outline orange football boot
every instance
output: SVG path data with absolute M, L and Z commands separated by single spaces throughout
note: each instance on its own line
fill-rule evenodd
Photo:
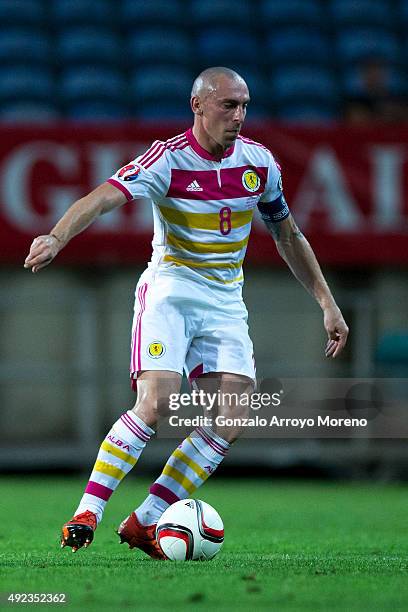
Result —
M 145 526 L 142 525 L 137 518 L 135 512 L 132 512 L 130 516 L 123 520 L 117 531 L 121 541 L 121 544 L 125 542 L 128 543 L 130 549 L 137 547 L 154 559 L 166 560 L 167 559 L 157 542 L 155 533 L 156 529 L 156 524 Z
M 87 548 L 91 543 L 94 537 L 94 532 L 97 526 L 97 520 L 96 515 L 92 512 L 88 510 L 73 517 L 70 521 L 63 525 L 62 529 L 61 548 L 68 546 L 72 548 L 72 552 L 76 552 L 81 547 Z

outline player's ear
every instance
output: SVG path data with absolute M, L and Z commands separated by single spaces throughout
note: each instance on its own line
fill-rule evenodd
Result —
M 201 102 L 200 98 L 197 96 L 192 96 L 191 101 L 191 108 L 194 114 L 201 115 L 203 114 Z

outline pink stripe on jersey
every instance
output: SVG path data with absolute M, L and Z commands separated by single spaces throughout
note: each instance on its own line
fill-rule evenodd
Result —
M 176 502 L 180 499 L 175 493 L 166 487 L 155 482 L 149 489 L 149 493 L 158 497 L 162 499 L 170 505 Z
M 181 138 L 186 136 L 185 132 L 184 132 L 170 138 L 165 141 L 167 143 L 172 143 L 177 140 Z
M 134 198 L 132 194 L 126 189 L 126 187 L 119 182 L 114 179 L 111 178 L 106 181 L 121 191 L 125 196 L 128 201 L 132 201 Z
M 271 153 L 269 149 L 261 143 L 252 140 L 246 137 L 240 136 L 237 138 L 246 144 L 258 146 L 267 151 Z M 281 167 L 279 163 L 273 158 L 276 165 L 279 171 L 281 172 Z
M 263 145 L 264 144 L 252 140 L 252 139 L 239 135 L 238 138 L 240 140 L 246 144 L 259 146 L 270 153 L 269 149 Z
M 265 189 L 268 173 L 268 167 L 245 166 L 222 169 L 220 171 L 220 176 L 221 188 L 218 182 L 217 170 L 204 170 L 200 171 L 188 170 L 172 169 L 171 178 L 171 182 L 166 197 L 193 200 L 210 200 L 233 199 L 251 196 L 261 194 Z M 244 173 L 247 171 L 255 171 L 259 179 L 259 185 L 253 190 L 247 188 L 244 184 Z M 189 186 L 195 181 L 202 190 L 189 190 Z
M 143 431 L 138 424 L 133 421 L 129 415 L 125 413 L 119 418 L 129 430 L 136 436 L 143 441 L 148 441 L 151 437 Z
M 144 168 L 146 169 L 148 168 L 156 161 L 162 156 L 165 151 L 165 150 L 169 149 L 172 151 L 178 150 L 186 148 L 189 144 L 187 141 L 183 140 L 177 145 L 165 147 L 165 148 L 158 151 L 155 156 L 150 159 L 147 163 L 145 161 Z
M 138 163 L 142 165 L 143 165 L 145 158 L 149 157 L 151 153 L 159 147 L 163 146 L 164 142 L 156 140 L 153 143 L 145 153 L 139 158 Z
M 84 492 L 93 495 L 105 501 L 108 501 L 113 492 L 113 490 L 105 486 L 93 481 L 89 481 Z
M 213 155 L 201 146 L 195 137 L 191 127 L 185 134 L 186 137 L 192 149 L 201 157 L 208 160 L 215 161 L 219 161 L 219 158 Z M 230 156 L 234 152 L 235 144 L 234 144 L 226 150 L 223 154 L 222 158 L 226 158 Z
M 166 147 L 170 148 L 173 147 L 177 146 L 179 143 L 184 141 L 188 142 L 185 134 L 184 133 L 166 141 L 165 143 Z
M 143 157 L 138 160 L 138 163 L 143 166 L 158 152 L 164 150 L 164 143 L 157 141 L 143 156 Z
M 152 160 L 157 155 L 161 156 L 166 149 L 175 147 L 180 143 L 187 142 L 185 134 L 181 134 L 165 142 L 159 141 L 155 141 L 151 147 L 139 158 L 138 163 L 144 167 L 148 167 L 146 165 L 148 162 L 151 166 Z

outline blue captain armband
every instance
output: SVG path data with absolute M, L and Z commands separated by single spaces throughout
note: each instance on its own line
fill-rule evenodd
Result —
M 288 217 L 290 213 L 289 208 L 282 193 L 275 201 L 269 202 L 259 202 L 257 205 L 260 212 L 263 220 L 267 222 L 277 223 L 282 221 Z

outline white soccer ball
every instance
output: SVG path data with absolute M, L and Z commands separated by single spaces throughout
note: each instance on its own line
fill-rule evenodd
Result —
M 167 558 L 171 560 L 210 560 L 220 551 L 224 538 L 224 526 L 221 518 L 215 509 L 207 503 L 200 500 L 185 499 L 172 504 L 163 514 L 157 523 L 156 532 L 156 539 Z

